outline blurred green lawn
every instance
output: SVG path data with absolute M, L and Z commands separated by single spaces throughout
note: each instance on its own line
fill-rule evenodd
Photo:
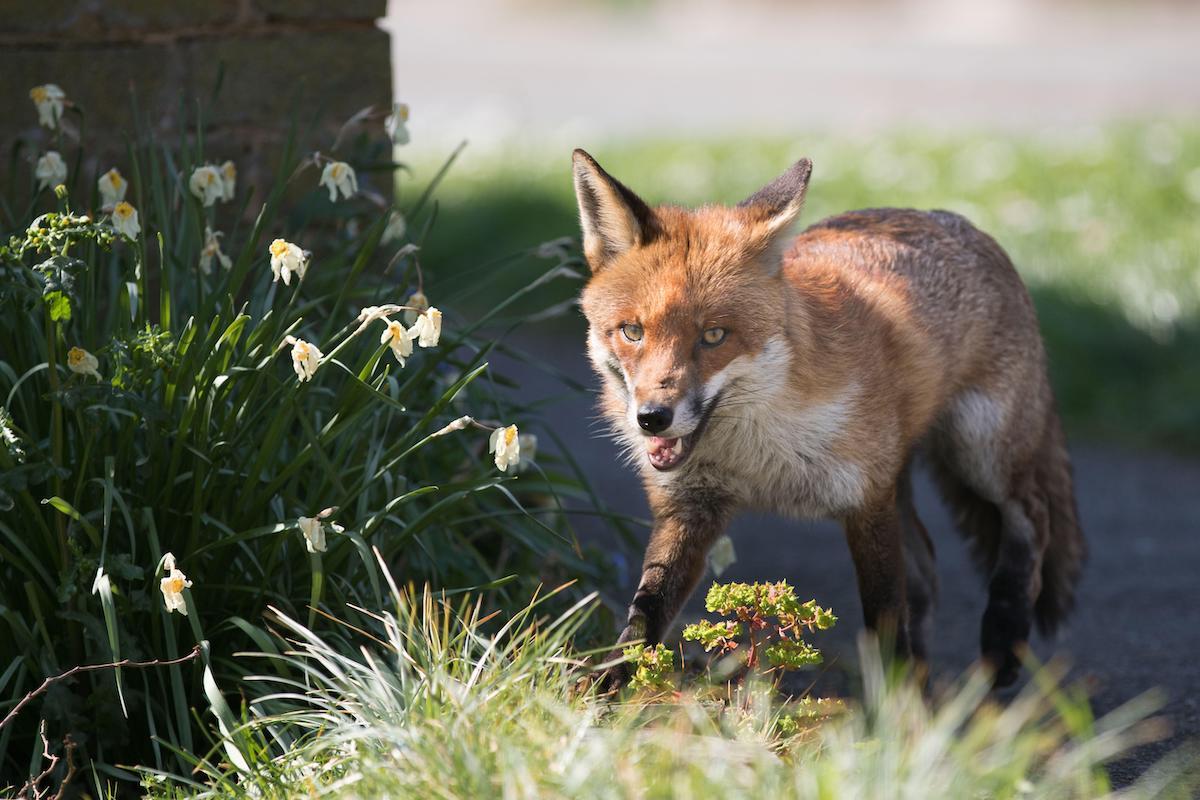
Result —
M 607 169 L 650 201 L 691 205 L 739 201 L 804 154 L 814 159 L 814 172 L 803 219 L 810 222 L 847 209 L 876 206 L 947 208 L 964 214 L 1006 246 L 1031 288 L 1039 309 L 1060 402 L 1073 435 L 1197 452 L 1200 444 L 1200 123 L 1155 122 L 1031 135 L 938 134 L 909 132 L 855 137 L 808 135 L 789 141 L 704 142 L 646 141 L 588 147 Z M 506 270 L 505 288 L 524 286 L 549 265 L 536 259 L 502 260 L 541 242 L 578 233 L 569 169 L 571 148 L 514 147 L 486 153 L 465 151 L 439 190 L 435 229 L 421 260 L 432 274 L 434 291 L 463 295 L 466 306 L 484 307 L 500 298 L 469 294 L 470 276 Z M 540 302 L 568 299 L 580 286 L 558 286 L 541 293 Z M 430 178 L 436 164 L 413 164 L 417 185 Z M 562 333 L 582 337 L 582 322 L 575 313 Z

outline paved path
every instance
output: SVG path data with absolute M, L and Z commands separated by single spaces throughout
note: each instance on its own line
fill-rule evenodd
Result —
M 1108 711 L 1154 687 L 1165 689 L 1173 734 L 1169 742 L 1149 746 L 1112 768 L 1114 778 L 1124 784 L 1173 745 L 1200 737 L 1200 489 L 1200 462 L 1076 442 L 1072 449 L 1081 516 L 1091 553 L 1080 589 L 1078 610 L 1056 643 L 1038 642 L 1035 649 L 1041 659 L 1062 655 L 1074 666 L 1073 675 L 1086 683 L 1098 714 Z M 738 559 L 722 579 L 751 581 L 786 579 L 840 615 L 842 624 L 818 638 L 830 659 L 853 660 L 860 613 L 852 565 L 839 527 L 829 523 L 799 523 L 761 515 L 738 518 L 731 530 Z M 943 677 L 955 677 L 977 657 L 979 624 L 985 599 L 982 585 L 968 562 L 965 549 L 929 481 L 922 476 L 917 485 L 917 505 L 938 552 L 941 594 L 931 648 L 936 673 Z M 589 398 L 576 395 L 559 401 L 546 419 L 561 420 L 556 427 L 605 501 L 628 514 L 648 516 L 641 488 L 633 473 L 618 462 L 615 445 L 598 435 Z M 533 339 L 521 346 L 592 386 L 579 335 L 578 347 L 557 337 L 553 346 Z M 532 400 L 561 394 L 554 381 L 524 366 L 497 364 L 522 382 L 521 397 Z M 583 538 L 612 547 L 613 539 L 601 526 L 582 524 Z M 703 589 L 712 577 L 707 575 L 682 618 L 701 616 Z M 627 581 L 636 581 L 641 552 L 628 555 Z M 624 605 L 630 594 L 615 599 Z
M 470 139 L 469 159 L 502 142 L 587 146 L 609 137 L 686 137 L 792 135 L 814 129 L 842 134 L 900 126 L 1040 129 L 1057 126 L 1072 128 L 1121 118 L 1193 115 L 1200 102 L 1200 5 L 1180 2 L 1046 2 L 1042 0 L 860 0 L 846 3 L 726 2 L 719 0 L 661 0 L 621 3 L 574 3 L 467 0 L 428 2 L 393 0 L 385 24 L 392 32 L 395 95 L 412 105 L 413 148 L 422 149 L 433 141 Z

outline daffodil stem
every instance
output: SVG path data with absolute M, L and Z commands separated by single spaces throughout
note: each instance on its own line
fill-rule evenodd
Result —
M 48 369 L 48 379 L 50 387 L 52 419 L 51 441 L 52 451 L 52 461 L 55 467 L 54 484 L 54 492 L 56 496 L 62 497 L 62 479 L 61 475 L 63 440 L 63 411 L 59 394 L 60 384 L 57 371 L 57 324 L 52 320 L 50 308 L 46 305 L 44 320 Z M 68 558 L 65 517 L 61 514 L 54 513 L 55 527 L 57 533 L 60 568 L 66 569 Z

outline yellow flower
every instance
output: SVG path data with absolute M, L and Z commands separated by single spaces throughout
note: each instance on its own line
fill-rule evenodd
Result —
M 408 334 L 418 339 L 418 344 L 423 347 L 432 347 L 437 345 L 440 338 L 442 314 L 436 307 L 431 307 L 420 315 Z
M 205 207 L 211 206 L 225 195 L 225 184 L 221 171 L 213 165 L 203 165 L 194 170 L 189 180 L 189 188 L 192 194 L 201 200 Z
M 103 380 L 98 370 L 99 363 L 96 357 L 84 349 L 76 346 L 71 348 L 68 352 L 67 359 L 68 368 L 73 372 L 80 375 L 94 377 L 98 380 Z
M 520 460 L 520 453 L 521 445 L 517 427 L 513 425 L 495 429 L 490 438 L 489 452 L 494 453 L 494 460 L 497 468 L 503 471 L 507 471 L 508 467 L 517 465 Z
M 304 382 L 310 380 L 318 369 L 323 354 L 317 346 L 304 340 L 289 336 L 285 339 L 292 347 L 292 354 L 293 367 L 300 381 Z
M 224 235 L 220 232 L 216 232 L 206 225 L 205 236 L 205 242 L 200 255 L 199 266 L 204 275 L 211 274 L 213 261 L 217 260 L 223 268 L 229 269 L 232 263 L 230 257 L 222 252 L 220 246 L 220 238 Z
M 100 177 L 98 181 L 98 190 L 101 196 L 102 203 L 101 208 L 105 211 L 112 211 L 116 204 L 124 200 L 128 187 L 128 183 L 114 166 Z
M 61 88 L 54 84 L 45 84 L 31 88 L 29 94 L 37 109 L 39 117 L 39 124 L 52 130 L 57 128 L 63 114 L 65 94 Z
M 160 589 L 163 596 L 166 609 L 168 613 L 177 611 L 186 617 L 189 613 L 183 591 L 193 585 L 183 572 L 177 568 L 174 555 L 168 552 L 162 559 L 162 567 L 166 574 L 160 579 Z
M 65 183 L 67 176 L 67 166 L 58 151 L 49 151 L 38 159 L 35 169 L 35 176 L 37 180 L 39 189 L 52 187 Z
M 236 185 L 237 171 L 235 164 L 230 160 L 228 160 L 220 166 L 220 171 L 222 187 L 222 200 L 229 201 L 234 198 Z
M 404 145 L 410 141 L 410 136 L 406 126 L 409 118 L 409 105 L 402 103 L 398 103 L 393 105 L 393 112 L 385 119 L 385 128 L 394 145 Z
M 137 210 L 128 202 L 122 201 L 117 203 L 112 212 L 112 222 L 114 230 L 132 240 L 137 238 L 141 230 Z
M 334 532 L 339 533 L 344 531 L 343 526 L 330 522 L 325 524 L 324 520 L 333 514 L 337 510 L 333 508 L 326 508 L 314 517 L 299 517 L 297 521 L 299 527 L 305 538 L 307 548 L 309 553 L 325 552 L 327 548 L 326 535 L 326 526 Z
M 386 320 L 386 328 L 380 338 L 381 344 L 388 344 L 394 356 L 402 367 L 405 363 L 405 359 L 410 356 L 413 350 L 413 337 L 411 332 L 406 330 L 400 322 L 392 320 Z
M 273 281 L 278 281 L 281 277 L 286 285 L 290 285 L 291 274 L 295 272 L 302 281 L 307 268 L 307 254 L 299 247 L 282 239 L 275 239 L 269 247 L 271 258 L 271 268 L 274 275 Z
M 337 202 L 339 192 L 347 199 L 357 193 L 358 189 L 355 171 L 345 162 L 335 161 L 326 165 L 321 176 L 320 185 L 325 186 L 330 190 L 330 202 Z

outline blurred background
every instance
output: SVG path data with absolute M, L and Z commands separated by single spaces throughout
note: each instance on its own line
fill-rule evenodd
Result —
M 1177 739 L 1200 731 L 1196 658 L 1200 653 L 1200 628 L 1175 612 L 1195 603 L 1193 574 L 1200 561 L 1200 461 L 1200 225 L 1200 7 L 1190 3 L 903 0 L 891 2 L 540 2 L 511 0 L 435 3 L 392 1 L 382 25 L 390 32 L 395 97 L 411 105 L 412 144 L 403 151 L 414 178 L 397 198 L 401 208 L 419 193 L 458 144 L 468 142 L 439 189 L 439 215 L 423 252 L 436 292 L 460 292 L 466 304 L 485 309 L 499 298 L 471 292 L 472 277 L 504 271 L 510 290 L 527 285 L 556 261 L 513 257 L 537 243 L 578 235 L 569 168 L 571 148 L 584 146 L 612 173 L 650 201 L 689 205 L 739 201 L 804 155 L 816 165 L 803 218 L 809 222 L 850 208 L 888 205 L 951 209 L 965 214 L 1007 248 L 1035 295 L 1051 360 L 1054 383 L 1073 444 L 1081 512 L 1093 550 L 1075 623 L 1057 643 L 1039 644 L 1039 656 L 1065 655 L 1104 711 L 1155 685 L 1166 686 Z M 638 518 L 647 513 L 639 484 L 595 419 L 590 397 L 569 387 L 595 387 L 583 354 L 584 325 L 570 307 L 555 321 L 524 324 L 515 314 L 509 341 L 524 354 L 505 367 L 520 378 L 519 397 L 557 422 L 553 431 L 611 506 Z M 859 611 L 852 570 L 838 527 L 748 516 L 732 529 L 738 561 L 724 577 L 745 580 L 786 579 L 843 613 L 833 649 L 850 654 Z M 974 659 L 984 594 L 930 485 L 920 484 L 918 504 L 938 546 L 943 588 L 934 654 L 943 675 L 953 674 Z M 637 580 L 640 550 L 622 548 L 607 526 L 582 523 L 581 536 L 614 552 L 627 592 Z M 551 286 L 530 299 L 529 310 L 571 300 L 582 284 Z M 685 616 L 703 613 L 697 596 Z

